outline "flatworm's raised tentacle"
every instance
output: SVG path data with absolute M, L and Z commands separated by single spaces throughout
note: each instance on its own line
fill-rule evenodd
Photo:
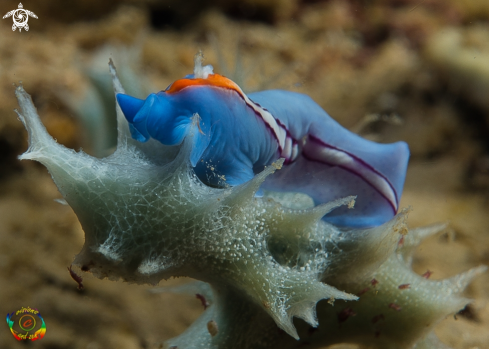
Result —
M 238 185 L 251 179 L 254 175 L 279 158 L 284 158 L 284 168 L 266 181 L 264 188 L 273 190 L 302 192 L 311 196 L 319 204 L 350 195 L 357 195 L 357 203 L 354 210 L 341 208 L 324 217 L 328 222 L 344 226 L 376 226 L 388 221 L 396 214 L 405 177 L 409 152 L 404 142 L 383 145 L 366 140 L 344 129 L 310 98 L 304 95 L 291 92 L 275 90 L 255 93 L 248 97 L 233 81 L 212 72 L 212 66 L 200 67 L 195 74 L 176 81 L 165 90 L 151 95 L 144 101 L 120 94 L 116 97 L 130 125 L 133 137 L 141 141 L 146 141 L 151 137 L 166 145 L 180 144 L 192 127 L 191 117 L 198 113 L 197 132 L 191 158 L 191 163 L 200 179 L 210 185 Z

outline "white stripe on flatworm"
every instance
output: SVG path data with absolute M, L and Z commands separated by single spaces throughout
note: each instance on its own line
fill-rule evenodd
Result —
M 274 134 L 277 141 L 278 141 L 281 153 L 285 146 L 286 135 L 287 133 L 285 129 L 278 124 L 276 120 L 271 113 L 259 106 L 251 100 L 248 97 L 241 89 L 240 87 L 236 85 L 236 90 L 241 96 L 244 99 L 246 104 L 250 107 L 257 113 L 258 113 L 266 124 L 270 127 Z
M 282 125 L 280 125 L 270 112 L 258 105 L 256 103 L 249 99 L 247 95 L 242 91 L 240 87 L 236 85 L 236 90 L 239 94 L 244 100 L 247 105 L 253 109 L 255 113 L 259 115 L 265 123 L 272 131 L 278 143 L 280 156 L 289 161 L 293 161 L 298 155 L 298 149 L 297 144 L 293 146 L 292 144 L 293 140 L 291 137 L 287 136 L 288 130 Z
M 326 146 L 310 138 L 303 148 L 303 153 L 307 158 L 324 163 L 328 165 L 341 167 L 350 171 L 364 179 L 368 183 L 388 201 L 396 213 L 398 208 L 397 197 L 392 185 L 380 174 L 373 169 L 357 160 L 351 155 L 344 151 Z
M 284 158 L 289 159 L 291 158 L 292 150 L 292 140 L 290 137 L 286 137 L 285 144 L 285 146 L 282 152 L 281 156 L 286 157 Z
M 292 149 L 291 160 L 292 161 L 294 161 L 297 157 L 299 153 L 299 149 L 298 144 L 294 144 Z

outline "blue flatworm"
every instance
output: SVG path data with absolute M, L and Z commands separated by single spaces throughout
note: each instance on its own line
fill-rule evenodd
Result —
M 319 204 L 350 195 L 357 195 L 355 209 L 338 208 L 323 218 L 333 224 L 350 227 L 363 227 L 380 225 L 390 219 L 397 213 L 406 173 L 409 151 L 406 143 L 380 144 L 364 139 L 342 127 L 309 97 L 303 94 L 280 90 L 269 90 L 246 95 L 238 85 L 224 76 L 213 73 L 211 65 L 202 67 L 201 61 L 197 60 L 194 73 L 174 82 L 165 90 L 151 94 L 144 100 L 121 94 L 116 95 L 118 102 L 129 124 L 133 138 L 143 142 L 153 138 L 166 145 L 179 145 L 193 126 L 191 117 L 197 113 L 200 118 L 190 159 L 197 175 L 206 184 L 218 186 L 225 184 L 233 186 L 246 182 L 265 167 L 280 158 L 285 158 L 284 167 L 268 179 L 263 185 L 263 189 L 304 193 L 309 195 Z

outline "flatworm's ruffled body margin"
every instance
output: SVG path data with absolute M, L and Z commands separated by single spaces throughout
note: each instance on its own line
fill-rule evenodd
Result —
M 133 137 L 143 143 L 152 138 L 166 145 L 179 145 L 191 130 L 193 114 L 199 116 L 198 124 L 199 132 L 195 134 L 190 159 L 198 177 L 204 182 L 215 186 L 238 185 L 251 180 L 253 176 L 280 158 L 285 158 L 284 169 L 267 180 L 262 187 L 269 190 L 305 193 L 313 198 L 317 205 L 351 195 L 357 195 L 355 210 L 339 209 L 324 218 L 329 222 L 338 225 L 353 227 L 377 226 L 391 219 L 397 212 L 404 182 L 409 154 L 408 146 L 403 142 L 391 144 L 380 144 L 366 140 L 340 126 L 308 96 L 292 92 L 275 90 L 252 93 L 248 96 L 232 81 L 223 76 L 213 73 L 211 66 L 202 67 L 201 56 L 197 54 L 194 74 L 176 81 L 165 90 L 148 96 L 146 101 L 122 94 L 117 95 L 118 101 L 129 123 Z
M 22 110 L 18 113 L 29 134 L 29 150 L 19 158 L 39 161 L 47 167 L 60 191 L 77 215 L 85 233 L 85 245 L 73 263 L 100 278 L 154 284 L 173 276 L 188 276 L 208 283 L 210 287 L 201 287 L 211 305 L 193 325 L 180 336 L 167 342 L 165 347 L 192 348 L 293 348 L 309 342 L 311 348 L 334 343 L 350 342 L 381 348 L 413 348 L 420 339 L 417 349 L 437 341 L 428 331 L 443 317 L 462 308 L 469 300 L 457 296 L 472 278 L 483 271 L 483 266 L 449 280 L 431 281 L 414 274 L 409 267 L 409 253 L 421 238 L 435 229 L 414 231 L 405 236 L 403 248 L 398 248 L 398 240 L 406 233 L 405 210 L 381 226 L 367 229 L 339 229 L 321 219 L 341 206 L 351 206 L 352 196 L 311 208 L 298 204 L 292 209 L 289 194 L 269 194 L 261 198 L 254 195 L 267 177 L 282 166 L 281 162 L 274 163 L 243 184 L 225 188 L 215 188 L 203 184 L 193 171 L 192 154 L 201 131 L 198 117 L 193 117 L 181 146 L 170 147 L 153 140 L 143 143 L 133 140 L 121 110 L 117 107 L 119 132 L 117 151 L 107 158 L 99 159 L 65 148 L 48 135 L 28 94 L 19 86 L 15 92 Z M 124 93 L 112 67 L 116 93 Z M 410 284 L 407 290 L 398 286 Z M 306 322 L 293 321 L 294 316 Z

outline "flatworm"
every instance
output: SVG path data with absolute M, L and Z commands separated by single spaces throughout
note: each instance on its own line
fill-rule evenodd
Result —
M 355 209 L 338 208 L 323 219 L 337 225 L 351 227 L 377 226 L 392 218 L 398 211 L 399 200 L 404 183 L 409 153 L 407 145 L 403 142 L 380 144 L 364 139 L 342 127 L 308 96 L 288 91 L 274 90 L 258 92 L 246 95 L 237 84 L 222 75 L 214 74 L 211 66 L 202 66 L 201 61 L 197 56 L 194 73 L 174 82 L 165 90 L 151 94 L 144 100 L 121 94 L 116 95 L 118 102 L 129 124 L 133 138 L 143 142 L 153 138 L 166 145 L 180 145 L 193 126 L 197 126 L 199 132 L 195 132 L 190 160 L 198 177 L 207 184 L 215 186 L 238 185 L 249 180 L 266 166 L 280 158 L 285 158 L 284 168 L 266 181 L 261 188 L 278 191 L 300 192 L 310 195 L 317 204 L 328 202 L 345 196 L 357 195 Z M 192 125 L 192 116 L 198 114 L 200 119 L 198 125 Z

